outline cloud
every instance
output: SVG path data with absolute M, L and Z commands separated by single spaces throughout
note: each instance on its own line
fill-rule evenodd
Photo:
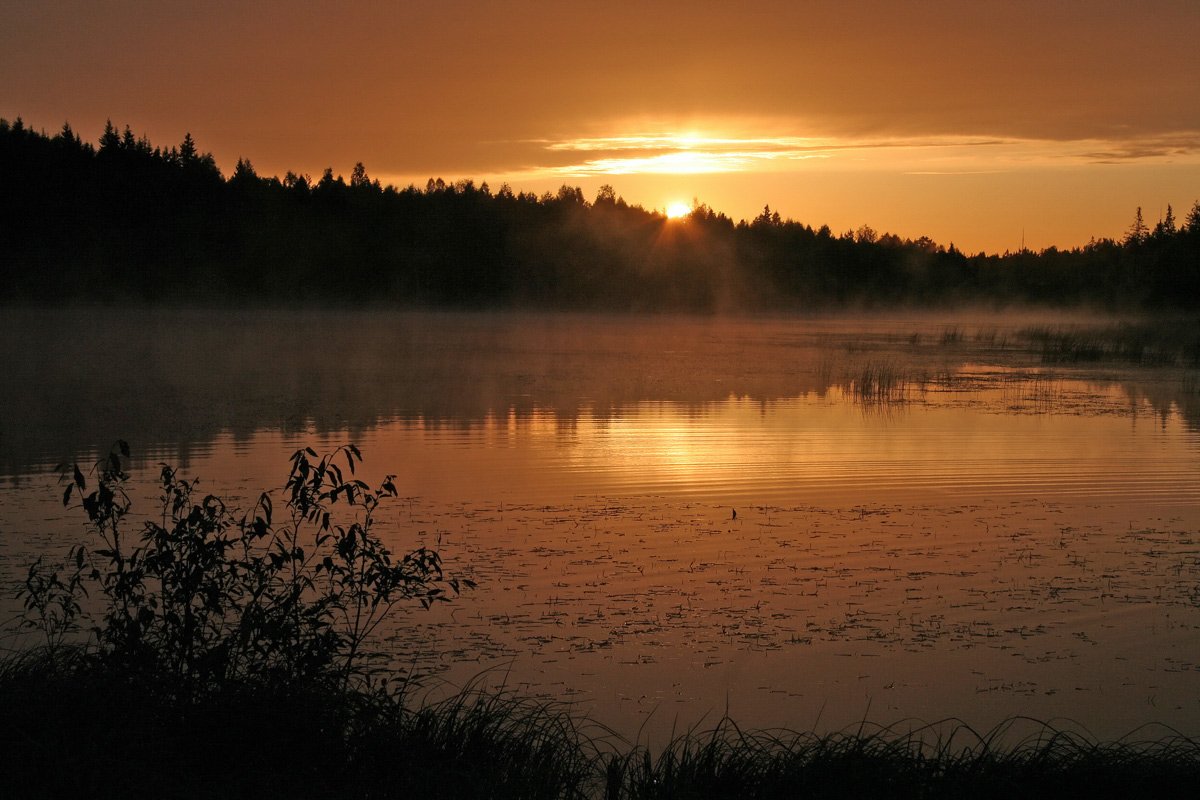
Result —
M 788 135 L 728 135 L 693 132 L 641 132 L 604 136 L 525 140 L 522 144 L 532 149 L 527 166 L 515 174 L 533 178 L 573 178 L 612 175 L 663 175 L 788 172 L 813 168 L 874 169 L 913 175 L 967 175 L 992 174 L 1036 166 L 1159 161 L 1200 160 L 1200 133 L 1187 132 L 1150 138 L 1123 137 L 1064 140 L 987 136 L 847 137 L 819 137 Z
M 532 140 L 526 143 L 539 147 L 542 163 L 521 171 L 532 177 L 581 177 L 602 175 L 657 174 L 715 174 L 735 172 L 786 171 L 797 169 L 807 162 L 856 158 L 856 150 L 859 155 L 876 151 L 988 147 L 1005 144 L 1003 139 L 974 137 L 946 137 L 899 139 L 869 139 L 855 140 L 794 136 L 731 136 L 690 133 L 640 133 L 624 135 Z
M 552 156 L 569 155 L 581 157 L 562 163 L 539 168 L 565 176 L 577 177 L 597 175 L 658 174 L 714 174 L 779 168 L 779 162 L 829 158 L 829 146 L 819 140 L 797 137 L 729 137 L 681 133 L 641 134 L 539 141 L 543 150 Z
M 1187 132 L 1168 135 L 1099 143 L 1097 148 L 1080 152 L 1079 157 L 1092 163 L 1111 164 L 1135 161 L 1189 159 L 1200 156 L 1200 132 Z
M 1010 171 L 1008 170 L 946 170 L 942 171 L 932 170 L 924 170 L 920 171 L 909 171 L 904 174 L 919 176 L 945 176 L 968 175 L 1002 174 Z

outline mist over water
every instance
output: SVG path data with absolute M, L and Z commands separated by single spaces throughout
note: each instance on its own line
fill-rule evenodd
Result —
M 63 553 L 82 530 L 82 515 L 62 508 L 52 466 L 63 461 L 89 462 L 121 437 L 135 449 L 135 512 L 151 512 L 156 462 L 180 464 L 208 490 L 246 500 L 282 482 L 291 450 L 355 442 L 364 450 L 368 481 L 394 472 L 403 498 L 382 516 L 397 549 L 438 541 L 449 566 L 478 580 L 480 589 L 435 612 L 403 614 L 387 637 L 398 662 L 461 684 L 486 668 L 521 691 L 569 700 L 630 736 L 729 710 L 743 726 L 837 727 L 857 719 L 957 716 L 982 725 L 1013 714 L 1077 719 L 1097 734 L 1120 735 L 1139 723 L 1162 720 L 1192 734 L 1200 730 L 1200 670 L 1191 649 L 1200 615 L 1200 392 L 1195 367 L 1152 357 L 1137 365 L 1105 359 L 1049 362 L 1030 329 L 1085 325 L 1085 318 L 985 315 L 731 318 L 621 315 L 334 312 L 7 312 L 0 319 L 7 379 L 0 388 L 0 581 L 8 598 L 33 557 Z

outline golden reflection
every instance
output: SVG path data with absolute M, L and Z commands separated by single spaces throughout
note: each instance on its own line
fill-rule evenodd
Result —
M 449 436 L 444 429 L 418 426 L 379 429 L 381 459 L 396 462 L 388 454 L 419 454 L 404 477 L 417 495 L 452 487 L 457 496 L 496 492 L 546 500 L 580 495 L 644 493 L 704 497 L 716 502 L 761 503 L 790 499 L 852 505 L 885 497 L 909 503 L 935 497 L 1103 497 L 1106 501 L 1168 498 L 1181 503 L 1200 503 L 1190 442 L 1177 415 L 1161 418 L 1173 436 L 1146 452 L 1136 414 L 1120 413 L 1127 398 L 1118 387 L 1096 388 L 1077 381 L 1034 377 L 980 392 L 932 391 L 885 410 L 865 407 L 837 386 L 824 393 L 767 402 L 733 395 L 717 403 L 641 402 L 603 414 L 589 407 L 568 418 L 549 408 L 523 414 L 513 410 L 488 416 L 481 425 Z M 444 487 L 429 483 L 448 457 Z M 979 414 L 981 403 L 1004 413 Z M 1139 413 L 1153 414 L 1150 404 L 1140 403 Z

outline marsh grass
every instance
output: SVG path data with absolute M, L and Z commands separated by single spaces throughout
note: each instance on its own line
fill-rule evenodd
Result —
M 872 404 L 886 404 L 905 401 L 909 384 L 914 381 L 894 363 L 887 360 L 869 360 L 857 366 L 849 375 L 843 386 L 844 390 L 858 402 Z
M 1024 412 L 1051 413 L 1068 400 L 1063 376 L 1043 371 L 1054 365 L 1065 369 L 1110 370 L 1115 363 L 1139 369 L 1175 370 L 1178 374 L 1179 396 L 1188 401 L 1200 392 L 1200 325 L 1193 320 L 1162 319 L 1106 325 L 1068 324 L 1006 329 L 991 327 L 970 328 L 952 324 L 898 338 L 860 337 L 843 343 L 840 359 L 830 350 L 823 352 L 815 373 L 821 386 L 834 386 L 855 403 L 871 411 L 890 410 L 911 402 L 926 403 L 931 392 L 960 392 L 970 388 L 1001 388 L 1006 409 Z M 996 365 L 1002 369 L 990 378 L 981 379 L 960 372 L 963 365 Z
M 1013 411 L 1040 413 L 1051 413 L 1063 405 L 1065 394 L 1063 381 L 1053 373 L 1028 372 L 1011 374 L 1005 377 L 1001 384 L 1003 400 L 1007 409 Z
M 520 697 L 507 692 L 471 688 L 438 702 L 411 707 L 404 703 L 392 703 L 380 729 L 368 730 L 354 749 L 370 756 L 366 760 L 383 768 L 376 778 L 385 782 L 397 767 L 408 777 L 410 791 L 445 797 L 476 797 L 583 798 L 596 793 L 598 748 L 607 733 L 572 716 L 564 705 Z M 375 782 L 368 779 L 361 796 L 372 796 Z
M 836 387 L 856 404 L 875 410 L 920 399 L 932 389 L 952 390 L 958 381 L 951 366 L 943 365 L 931 370 L 925 365 L 902 358 L 875 357 L 867 359 L 850 358 L 841 360 L 822 358 L 817 364 L 814 372 L 821 387 Z
M 754 798 L 1149 797 L 1188 796 L 1200 778 L 1200 742 L 1167 728 L 1141 731 L 1116 742 L 1099 742 L 1079 730 L 1016 717 L 982 734 L 959 720 L 880 727 L 864 722 L 842 732 L 747 731 L 725 717 L 709 730 L 690 729 L 659 748 L 628 745 L 563 705 L 473 686 L 437 702 L 406 691 L 328 686 L 267 689 L 233 682 L 199 700 L 186 700 L 155 679 L 101 667 L 74 648 L 20 652 L 0 661 L 0 794 L 6 797 L 288 797 L 605 798 L 611 800 L 674 798 Z
M 1043 326 L 1021 329 L 1015 336 L 1040 355 L 1043 363 L 1077 363 L 1111 361 L 1150 366 L 1200 367 L 1200 327 L 1195 320 L 1158 320 L 1153 322 L 1129 323 L 1105 327 Z
M 1186 795 L 1200 776 L 1200 743 L 1167 729 L 1163 737 L 1147 740 L 1131 738 L 1111 743 L 1096 742 L 1084 733 L 1016 717 L 982 734 L 957 719 L 901 730 L 862 724 L 847 731 L 821 735 L 788 731 L 743 731 L 728 718 L 706 733 L 691 731 L 674 739 L 657 755 L 638 747 L 606 762 L 606 798 L 636 800 L 664 798 L 918 797 L 922 798 L 1099 797 L 1160 797 Z M 1021 728 L 1030 730 L 1014 740 Z
M 939 345 L 943 347 L 961 344 L 964 340 L 964 333 L 960 327 L 951 325 L 943 327 L 939 340 Z

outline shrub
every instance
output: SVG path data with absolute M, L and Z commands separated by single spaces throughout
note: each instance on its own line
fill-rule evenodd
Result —
M 75 545 L 67 564 L 50 570 L 40 561 L 31 566 L 23 591 L 27 626 L 41 629 L 52 653 L 82 629 L 89 655 L 128 674 L 169 678 L 183 698 L 196 698 L 231 683 L 276 686 L 369 684 L 376 655 L 364 650 L 364 644 L 397 602 L 410 601 L 427 607 L 475 584 L 445 577 L 438 551 L 422 547 L 395 559 L 373 531 L 375 512 L 382 501 L 398 493 L 390 475 L 374 490 L 353 475 L 362 453 L 351 443 L 321 457 L 309 447 L 295 452 L 283 491 L 286 512 L 277 521 L 271 493 L 263 493 L 250 511 L 239 516 L 213 493 L 198 498 L 197 479 L 187 480 L 166 464 L 160 469 L 161 513 L 131 534 L 130 499 L 126 491 L 128 446 L 122 441 L 94 468 L 94 490 L 77 464 L 64 469 L 64 504 L 81 506 L 99 545 Z M 81 599 L 99 588 L 102 609 L 89 628 Z

